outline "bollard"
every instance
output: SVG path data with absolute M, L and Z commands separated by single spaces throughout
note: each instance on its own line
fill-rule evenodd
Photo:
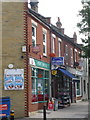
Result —
M 11 110 L 10 115 L 10 120 L 14 120 L 14 110 Z
M 46 105 L 44 105 L 43 112 L 43 120 L 46 120 Z

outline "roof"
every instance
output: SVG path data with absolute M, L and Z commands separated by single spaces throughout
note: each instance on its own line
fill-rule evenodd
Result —
M 68 44 L 72 43 L 71 44 L 80 49 L 81 49 L 81 46 L 78 44 L 73 42 L 72 38 L 70 38 L 70 37 L 66 35 L 61 33 L 60 30 L 61 29 L 59 29 L 54 25 L 47 22 L 46 19 L 48 17 L 45 17 L 40 14 L 29 8 L 28 11 L 29 15 L 31 13 L 33 15 L 41 21 L 50 28 L 52 32 L 53 32 L 59 37 L 63 40 L 64 40 L 68 42 L 70 43 Z

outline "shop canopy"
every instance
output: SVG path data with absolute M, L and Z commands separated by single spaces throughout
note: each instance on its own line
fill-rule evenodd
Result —
M 80 82 L 80 80 L 78 78 L 68 71 L 64 69 L 60 68 L 58 69 L 64 74 L 69 77 L 74 81 L 72 82 Z

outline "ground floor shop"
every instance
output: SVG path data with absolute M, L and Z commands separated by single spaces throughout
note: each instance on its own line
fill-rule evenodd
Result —
M 30 60 L 29 63 L 30 61 L 29 71 L 30 75 L 29 76 L 29 84 L 28 89 L 30 90 L 27 92 L 31 94 L 28 94 L 29 107 L 28 111 L 30 115 L 30 112 L 36 111 L 40 109 L 42 109 L 44 104 L 47 104 L 48 98 L 49 100 L 50 83 L 49 79 L 50 75 L 50 65 L 48 63 L 41 61 L 31 58 L 28 60 Z
M 52 97 L 54 97 L 58 99 L 62 99 L 63 105 L 66 105 L 70 103 L 70 102 L 74 103 L 72 102 L 76 102 L 76 93 L 77 95 L 76 90 L 76 83 L 78 87 L 79 85 L 79 81 L 77 79 L 77 77 L 76 77 L 71 73 L 64 68 L 59 68 L 55 70 L 52 70 Z M 78 91 L 77 91 L 79 95 L 79 90 L 80 89 L 77 89 Z
M 86 76 L 86 73 L 83 71 L 78 70 L 80 69 L 76 69 L 68 67 L 68 69 L 67 67 L 68 71 L 75 75 L 77 78 L 76 82 L 75 80 L 75 84 L 76 98 L 76 102 L 80 101 L 80 100 L 88 98 L 87 97 L 87 84 L 88 82 L 87 77 L 83 77 Z

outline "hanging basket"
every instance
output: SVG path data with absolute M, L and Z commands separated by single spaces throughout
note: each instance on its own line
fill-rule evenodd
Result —
M 51 57 L 55 57 L 56 56 L 55 53 L 50 53 L 49 56 Z

